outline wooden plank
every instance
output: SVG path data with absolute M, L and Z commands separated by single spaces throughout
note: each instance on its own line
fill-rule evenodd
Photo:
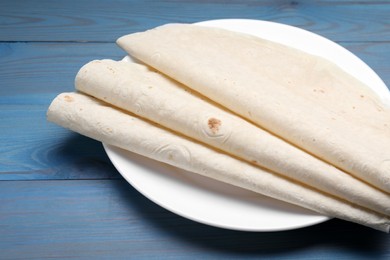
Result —
M 306 29 L 338 41 L 390 41 L 390 19 L 388 13 L 389 1 L 307 1 L 274 1 L 270 0 L 256 1 L 229 1 L 229 6 L 223 1 L 144 1 L 101 1 L 92 3 L 87 0 L 57 1 L 24 1 L 6 0 L 0 2 L 0 41 L 97 41 L 112 42 L 121 35 L 144 30 L 163 24 L 173 22 L 191 23 L 211 19 L 236 18 L 256 19 L 272 21 L 283 23 Z
M 58 93 L 66 91 L 73 91 L 74 78 L 79 68 L 87 62 L 93 59 L 110 58 L 119 59 L 123 57 L 124 53 L 112 43 L 106 44 L 58 43 L 1 43 L 0 48 L 2 55 L 2 68 L 0 72 L 0 111 L 0 143 L 0 180 L 43 179 L 92 179 L 121 178 L 108 159 L 100 143 L 72 133 L 46 121 L 46 111 L 51 101 Z
M 0 141 L 2 144 L 0 147 L 0 180 L 22 180 L 45 179 L 112 179 L 121 178 L 111 163 L 103 149 L 101 143 L 75 133 L 69 131 L 46 121 L 46 112 L 48 105 L 44 105 L 40 104 L 36 105 L 23 104 L 21 105 L 0 105 Z M 25 96 L 26 100 L 34 97 Z M 51 99 L 47 99 L 46 102 L 50 103 Z M 25 102 L 33 102 L 32 99 Z
M 23 99 L 30 103 L 41 104 L 45 101 L 39 98 L 49 94 L 61 91 L 73 90 L 74 77 L 81 66 L 94 59 L 102 59 L 106 58 L 117 59 L 123 58 L 126 54 L 114 43 L 29 43 L 20 42 L 22 43 L 0 43 L 0 50 L 2 63 L 0 73 L 0 84 L 5 87 L 0 88 L 0 95 L 2 102 L 9 102 L 12 104 L 24 102 L 20 100 L 14 100 L 20 95 L 24 95 L 28 94 L 33 96 L 38 99 L 30 100 Z
M 343 46 L 353 51 L 375 70 L 390 87 L 390 34 L 389 1 L 320 0 L 274 1 L 270 0 L 226 1 L 215 0 L 207 1 L 194 0 L 146 1 L 123 0 L 105 1 L 72 0 L 68 1 L 52 0 L 27 1 L 15 0 L 2 0 L 0 6 L 0 84 L 0 259 L 84 258 L 125 259 L 279 259 L 390 259 L 389 235 L 353 224 L 334 220 L 316 226 L 293 231 L 270 233 L 253 233 L 224 230 L 199 224 L 170 213 L 143 197 L 122 179 L 108 160 L 100 143 L 46 122 L 45 113 L 48 105 L 58 92 L 73 90 L 73 79 L 80 66 L 93 59 L 109 58 L 120 59 L 125 55 L 114 43 L 115 39 L 124 34 L 144 30 L 169 22 L 192 22 L 222 18 L 244 18 L 276 21 L 304 28 L 341 42 Z
M 45 115 L 45 110 L 39 109 L 29 106 L 24 106 L 25 110 L 18 115 L 15 111 L 8 113 L 0 112 L 3 119 L 1 134 L 2 145 L 0 147 L 0 180 L 26 180 L 49 179 L 117 179 L 121 177 L 113 166 L 105 153 L 101 143 L 69 131 L 53 124 L 46 122 Z M 3 124 L 8 124 L 12 127 L 5 128 Z
M 0 112 L 0 143 L 0 180 L 58 179 L 92 179 L 121 178 L 112 166 L 100 144 L 87 138 L 79 136 L 46 121 L 45 114 L 50 102 L 59 92 L 72 91 L 74 78 L 78 70 L 82 65 L 91 60 L 105 58 L 121 59 L 125 54 L 112 43 L 0 43 L 0 49 L 4 54 L 2 58 L 3 64 L 0 73 Z M 358 43 L 342 42 L 344 46 L 356 54 L 371 66 L 385 81 L 390 87 L 390 67 L 388 63 L 390 59 L 390 43 Z
M 390 237 L 384 233 L 343 221 L 334 220 L 312 227 L 286 232 L 264 233 L 231 231 L 202 225 L 178 216 L 163 209 L 142 196 L 123 180 L 93 180 L 79 181 L 0 181 L 0 259 L 84 258 L 115 259 L 121 258 L 142 259 L 164 259 L 168 258 L 183 259 L 229 259 L 233 258 L 248 259 L 320 259 L 324 257 L 338 259 L 390 259 Z

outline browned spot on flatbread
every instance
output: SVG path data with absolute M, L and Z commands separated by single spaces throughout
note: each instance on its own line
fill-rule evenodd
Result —
M 107 67 L 107 68 L 111 73 L 115 74 L 115 70 L 111 67 Z
M 212 132 L 214 134 L 218 133 L 219 129 L 219 128 L 221 125 L 221 120 L 214 118 L 210 118 L 208 121 L 208 126 L 209 128 Z
M 64 98 L 65 101 L 68 102 L 73 102 L 74 101 L 73 97 L 69 96 L 70 95 L 65 95 Z

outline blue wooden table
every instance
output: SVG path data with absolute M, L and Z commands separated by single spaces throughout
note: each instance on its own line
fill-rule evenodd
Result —
M 120 59 L 126 54 L 116 46 L 115 41 L 119 36 L 172 22 L 190 23 L 205 20 L 225 18 L 246 18 L 273 21 L 293 25 L 330 38 L 353 52 L 373 68 L 386 84 L 390 87 L 390 1 L 325 0 L 321 1 L 200 1 L 124 1 L 90 1 L 86 0 L 68 1 L 37 1 L 1 0 L 0 5 L 0 259 L 89 258 L 123 258 L 140 259 L 144 258 L 241 259 L 390 259 L 390 236 L 384 233 L 339 220 L 333 220 L 311 227 L 283 232 L 255 233 L 226 230 L 203 225 L 180 217 L 156 205 L 141 195 L 120 176 L 107 157 L 100 143 L 71 132 L 46 121 L 45 115 L 48 105 L 58 93 L 73 90 L 73 80 L 78 69 L 90 60 L 103 58 Z

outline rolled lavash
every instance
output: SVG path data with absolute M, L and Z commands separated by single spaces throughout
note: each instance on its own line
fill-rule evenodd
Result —
M 264 128 L 328 162 L 385 191 L 390 193 L 390 158 L 389 109 L 380 102 L 370 91 L 336 66 L 322 59 L 286 46 L 251 36 L 220 29 L 181 24 L 163 26 L 144 32 L 127 35 L 118 39 L 117 43 L 132 56 L 162 72 Z M 326 84 L 315 84 L 325 79 L 321 71 L 325 71 L 329 88 L 325 89 Z M 340 91 L 326 99 L 326 91 L 335 91 Z M 309 84 L 300 84 L 300 76 Z M 277 63 L 273 60 L 276 54 Z M 300 66 L 302 70 L 296 74 Z M 311 67 L 324 69 L 311 69 Z
M 89 96 L 78 93 L 64 93 L 57 96 L 50 105 L 47 114 L 48 120 L 77 132 L 105 143 L 110 144 L 177 167 L 215 179 L 313 210 L 322 214 L 354 222 L 387 232 L 389 232 L 390 220 L 382 215 L 335 198 L 283 178 L 276 174 L 258 168 L 183 137 L 110 106 Z
M 390 195 L 372 187 L 336 168 L 301 150 L 264 130 L 233 114 L 226 111 L 207 101 L 184 86 L 158 73 L 143 65 L 130 62 L 119 62 L 111 60 L 96 60 L 84 65 L 77 74 L 75 82 L 76 89 L 100 99 L 120 108 L 136 114 L 141 117 L 155 122 L 175 131 L 217 148 L 252 163 L 259 165 L 277 173 L 356 204 L 386 215 L 390 215 Z

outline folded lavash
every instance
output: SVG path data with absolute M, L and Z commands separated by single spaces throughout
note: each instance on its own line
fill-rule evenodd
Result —
M 386 215 L 390 215 L 390 195 L 372 187 L 342 171 L 297 148 L 281 139 L 206 100 L 201 97 L 186 87 L 143 65 L 130 62 L 107 60 L 96 60 L 84 65 L 77 74 L 75 82 L 76 89 L 123 109 L 164 126 L 169 129 L 190 137 L 252 163 L 256 164 L 287 177 L 348 201 Z
M 132 56 L 151 66 L 264 128 L 328 162 L 385 191 L 390 193 L 390 152 L 389 109 L 365 86 L 333 64 L 323 59 L 277 43 L 251 36 L 215 28 L 209 28 L 195 25 L 171 24 L 144 32 L 127 35 L 118 39 L 117 43 Z
M 116 146 L 177 167 L 269 196 L 281 200 L 313 210 L 322 214 L 350 221 L 388 232 L 390 227 L 390 220 L 385 216 L 324 194 L 312 189 L 281 177 L 271 172 L 264 170 L 198 143 L 177 134 L 161 128 L 154 124 L 115 108 L 92 97 L 78 93 L 62 93 L 55 98 L 51 104 L 47 113 L 48 120 L 69 129 L 102 142 Z

